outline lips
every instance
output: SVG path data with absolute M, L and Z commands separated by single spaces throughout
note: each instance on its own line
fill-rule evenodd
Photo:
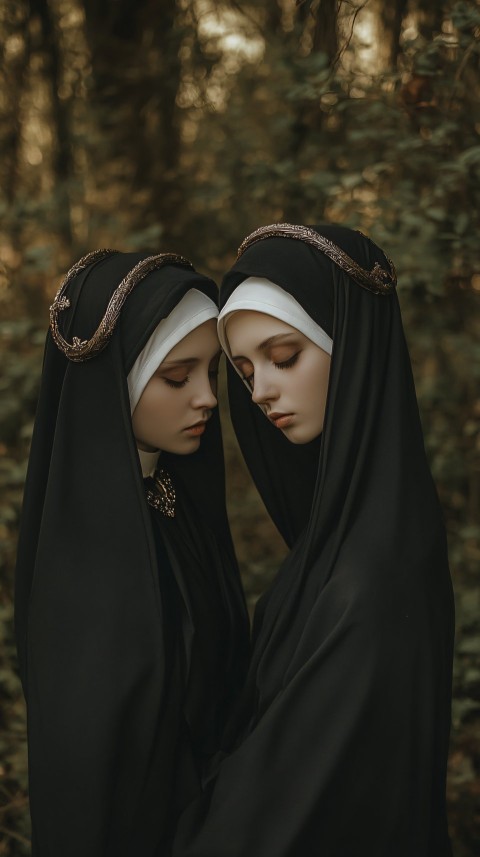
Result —
M 189 434 L 194 436 L 198 436 L 204 433 L 207 421 L 206 420 L 202 420 L 190 426 L 185 428 L 183 431 Z
M 288 427 L 292 422 L 294 418 L 294 414 L 286 414 L 277 412 L 273 412 L 267 415 L 269 419 L 276 427 L 280 429 Z

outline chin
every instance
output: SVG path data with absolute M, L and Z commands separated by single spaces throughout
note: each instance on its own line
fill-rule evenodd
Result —
M 310 430 L 298 426 L 294 426 L 290 429 L 286 429 L 282 432 L 289 442 L 296 445 L 304 445 L 309 443 L 321 435 L 323 427 L 316 427 Z
M 201 444 L 201 438 L 187 438 L 183 443 L 173 444 L 167 448 L 164 447 L 164 451 L 177 455 L 184 456 L 192 454 L 198 450 Z

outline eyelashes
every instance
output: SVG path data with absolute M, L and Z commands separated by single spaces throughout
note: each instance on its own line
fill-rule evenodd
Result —
M 285 361 L 281 361 L 277 362 L 273 361 L 273 364 L 276 368 L 284 370 L 293 367 L 297 362 L 301 352 L 298 351 Z M 248 384 L 251 389 L 253 389 L 253 385 L 254 373 L 252 372 L 249 376 L 242 375 L 242 380 Z
M 294 355 L 286 360 L 281 362 L 274 363 L 275 367 L 281 369 L 286 369 L 292 367 L 297 362 L 300 352 L 296 352 Z
M 163 377 L 163 381 L 170 387 L 174 389 L 178 389 L 183 388 L 187 384 L 191 377 L 187 375 L 183 380 L 177 381 Z M 211 382 L 215 384 L 217 380 L 218 370 L 211 370 L 208 374 Z
M 163 378 L 164 382 L 170 387 L 177 389 L 181 388 L 185 386 L 189 380 L 189 376 L 186 377 L 186 378 L 181 381 L 175 381 L 167 378 Z

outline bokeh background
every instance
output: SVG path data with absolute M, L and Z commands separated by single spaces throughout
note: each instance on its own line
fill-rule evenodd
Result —
M 0 572 L 0 857 L 29 854 L 24 703 L 16 670 L 12 622 L 12 588 L 16 533 L 40 373 L 48 307 L 64 271 L 85 252 L 99 247 L 179 251 L 217 279 L 233 260 L 235 248 L 249 231 L 264 223 L 338 221 L 366 231 L 396 261 L 399 291 L 414 368 L 429 458 L 445 510 L 457 604 L 457 629 L 452 741 L 448 792 L 455 857 L 473 857 L 480 853 L 480 592 L 477 581 L 480 555 L 480 261 L 478 245 L 480 210 L 480 3 L 475 0 L 363 0 L 249 0 L 82 0 L 4 0 L 0 5 L 0 389 Z M 268 584 L 285 550 L 243 469 L 224 407 L 232 527 L 250 604 Z

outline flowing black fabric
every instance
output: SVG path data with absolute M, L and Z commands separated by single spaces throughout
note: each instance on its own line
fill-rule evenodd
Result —
M 109 345 L 96 357 L 82 363 L 68 362 L 48 333 L 40 394 L 25 490 L 16 575 L 16 628 L 21 675 L 27 702 L 30 792 L 34 856 L 42 857 L 165 857 L 176 815 L 199 787 L 201 772 L 198 762 L 219 740 L 215 734 L 243 680 L 247 637 L 245 613 L 225 510 L 222 443 L 217 412 L 211 417 L 199 450 L 191 456 L 166 455 L 161 459 L 178 483 L 178 519 L 173 520 L 183 539 L 174 538 L 163 517 L 148 506 L 131 422 L 127 375 L 157 324 L 167 316 L 191 287 L 216 300 L 216 285 L 195 271 L 171 264 L 147 275 L 128 297 Z M 118 253 L 87 268 L 69 284 L 65 336 L 87 338 L 94 332 L 117 285 L 144 256 Z M 206 702 L 218 718 L 205 739 L 198 714 Z M 202 574 L 205 588 L 199 605 L 197 577 Z M 200 639 L 200 654 L 191 657 Z
M 263 415 L 235 371 L 230 367 L 230 395 L 232 418 L 244 457 L 272 517 L 292 549 L 271 586 L 258 603 L 255 616 L 253 657 L 243 698 L 228 734 L 230 754 L 221 761 L 202 801 L 195 801 L 181 820 L 174 857 L 447 857 L 451 854 L 446 821 L 445 782 L 450 719 L 453 618 L 453 602 L 442 516 L 426 459 L 412 373 L 396 293 L 379 296 L 361 287 L 319 251 L 296 239 L 268 238 L 248 248 L 223 280 L 221 306 L 247 276 L 266 277 L 291 293 L 334 340 L 324 428 L 318 446 L 301 447 L 290 443 Z M 344 227 L 316 227 L 363 267 L 371 270 L 376 262 L 388 269 L 383 252 L 365 237 Z M 303 474 L 310 469 L 315 479 L 303 485 Z

